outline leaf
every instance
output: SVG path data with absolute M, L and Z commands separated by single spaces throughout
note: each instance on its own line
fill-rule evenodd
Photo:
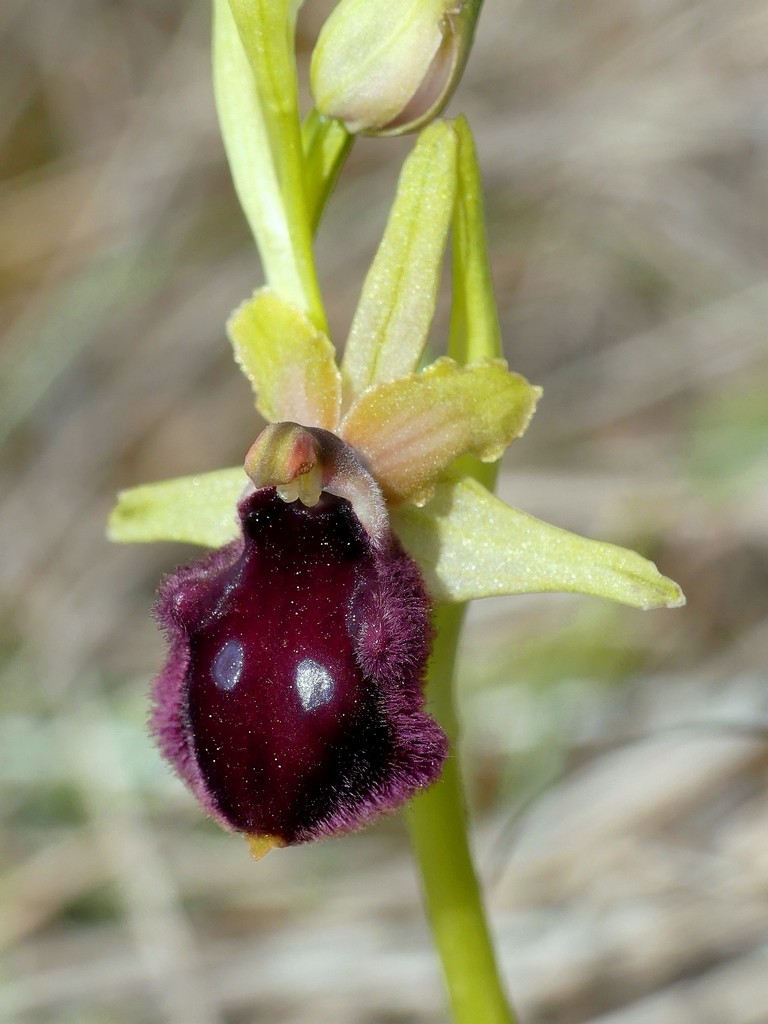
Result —
M 503 360 L 488 361 L 465 367 L 448 358 L 441 358 L 419 373 L 370 388 L 353 405 L 342 424 L 341 433 L 345 440 L 364 456 L 388 499 L 397 502 L 405 500 L 422 504 L 429 498 L 437 480 L 459 455 L 472 454 L 487 462 L 497 459 L 512 440 L 523 434 L 534 411 L 540 391 L 519 375 L 509 372 Z
M 433 500 L 421 510 L 407 505 L 392 513 L 393 526 L 408 551 L 421 564 L 428 587 L 437 602 L 460 602 L 495 595 L 553 591 L 574 592 L 596 595 L 639 608 L 678 607 L 686 602 L 678 585 L 660 574 L 653 563 L 624 548 L 584 538 L 538 520 L 499 501 L 474 479 L 466 477 L 439 483 Z
M 228 331 L 234 347 L 236 360 L 251 383 L 257 397 L 256 406 L 263 416 L 270 422 L 291 421 L 307 426 L 335 429 L 338 421 L 341 397 L 341 379 L 335 360 L 335 351 L 331 342 L 323 332 L 319 331 L 302 311 L 290 305 L 269 289 L 262 289 L 238 308 L 229 320 Z
M 416 371 L 425 347 L 434 312 L 444 250 L 452 213 L 456 186 L 456 137 L 453 127 L 446 122 L 438 122 L 422 132 L 400 175 L 397 193 L 381 243 L 366 278 L 347 342 L 341 367 L 345 399 L 347 405 L 370 385 L 396 379 Z
M 120 492 L 108 524 L 108 536 L 112 541 L 127 543 L 163 541 L 179 541 L 214 548 L 222 546 L 235 538 L 239 532 L 235 512 L 237 503 L 248 481 L 242 468 L 235 467 L 197 475 L 177 478 L 140 486 Z

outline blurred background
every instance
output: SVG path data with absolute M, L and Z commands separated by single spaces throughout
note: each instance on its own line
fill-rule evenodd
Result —
M 505 499 L 564 527 L 636 547 L 684 585 L 686 609 L 645 614 L 585 598 L 549 596 L 482 601 L 472 611 L 462 658 L 461 703 L 474 842 L 506 975 L 525 1024 L 763 1024 L 768 1021 L 768 751 L 768 6 L 756 0 L 488 0 L 466 77 L 450 110 L 469 114 L 487 181 L 490 241 L 509 361 L 546 392 L 529 434 L 508 453 L 500 488 Z M 113 548 L 104 539 L 104 521 L 118 487 L 237 463 L 259 429 L 247 385 L 232 363 L 223 331 L 224 318 L 261 280 L 256 254 L 231 189 L 216 128 L 209 78 L 209 10 L 204 0 L 6 0 L 0 8 L 0 407 L 1 469 L 0 778 L 3 830 L 0 858 L 0 1021 L 17 1024 L 439 1024 L 446 1016 L 402 821 L 395 816 L 354 837 L 273 854 L 254 866 L 242 842 L 217 830 L 163 765 L 145 733 L 146 693 L 164 652 L 149 613 L 158 577 L 196 553 L 180 546 Z M 343 339 L 368 260 L 381 232 L 407 141 L 359 141 L 317 242 L 335 338 Z M 329 3 L 307 0 L 299 33 L 304 66 Z M 433 331 L 436 351 L 445 339 L 446 302 Z

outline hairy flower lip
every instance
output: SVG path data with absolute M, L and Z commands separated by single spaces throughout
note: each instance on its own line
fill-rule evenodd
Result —
M 261 488 L 239 502 L 243 538 L 168 578 L 162 588 L 155 613 L 169 640 L 169 658 L 155 685 L 152 727 L 162 752 L 208 811 L 224 827 L 247 834 L 253 853 L 356 828 L 378 813 L 392 809 L 438 776 L 448 748 L 442 731 L 424 711 L 423 677 L 431 640 L 430 605 L 418 569 L 391 534 L 386 545 L 373 545 L 347 501 L 327 494 L 312 508 L 280 501 L 274 488 Z

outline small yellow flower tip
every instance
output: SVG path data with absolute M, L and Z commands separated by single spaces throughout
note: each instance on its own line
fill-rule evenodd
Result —
M 401 134 L 416 130 L 436 118 L 448 102 L 461 77 L 472 42 L 481 0 L 341 0 L 323 26 L 312 58 L 311 86 L 319 113 L 342 120 L 349 131 L 380 135 Z
M 250 834 L 245 837 L 251 855 L 254 861 L 260 861 L 270 852 L 275 849 L 284 848 L 287 844 L 279 836 L 269 835 Z

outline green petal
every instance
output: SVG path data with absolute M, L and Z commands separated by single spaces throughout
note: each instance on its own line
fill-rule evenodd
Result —
M 365 459 L 388 499 L 395 502 L 409 501 L 422 505 L 430 497 L 437 480 L 458 456 L 471 453 L 486 462 L 498 459 L 510 442 L 524 432 L 534 411 L 540 391 L 519 375 L 509 372 L 503 360 L 489 360 L 464 367 L 449 358 L 440 358 L 421 372 L 370 388 L 355 402 L 342 423 L 341 434 Z
M 272 291 L 263 288 L 235 311 L 228 324 L 228 332 L 233 344 L 237 362 L 250 381 L 257 397 L 256 405 L 260 413 L 270 422 L 292 421 L 307 426 L 333 430 L 337 426 L 341 397 L 341 379 L 335 360 L 335 351 L 330 341 L 301 310 L 285 302 Z
M 405 376 L 417 369 L 425 346 L 434 312 L 444 250 L 452 213 L 456 186 L 456 135 L 451 125 L 440 121 L 422 132 L 400 175 L 397 193 L 381 243 L 365 281 L 346 346 L 342 366 L 345 400 L 348 404 L 370 385 Z
M 119 493 L 117 504 L 111 514 L 108 525 L 108 535 L 111 540 L 123 543 L 148 542 L 167 540 L 184 542 L 214 548 L 223 546 L 239 534 L 234 508 L 248 481 L 242 468 L 236 467 L 198 475 L 172 479 L 133 488 Z
M 686 602 L 678 585 L 660 574 L 654 564 L 632 551 L 610 544 L 590 540 L 542 522 L 501 502 L 473 479 L 466 477 L 439 484 L 434 499 L 422 509 L 405 506 L 392 513 L 392 524 L 407 550 L 420 563 L 432 596 L 440 603 L 459 602 L 495 595 L 553 591 L 574 592 L 600 596 L 643 609 L 680 606 Z

